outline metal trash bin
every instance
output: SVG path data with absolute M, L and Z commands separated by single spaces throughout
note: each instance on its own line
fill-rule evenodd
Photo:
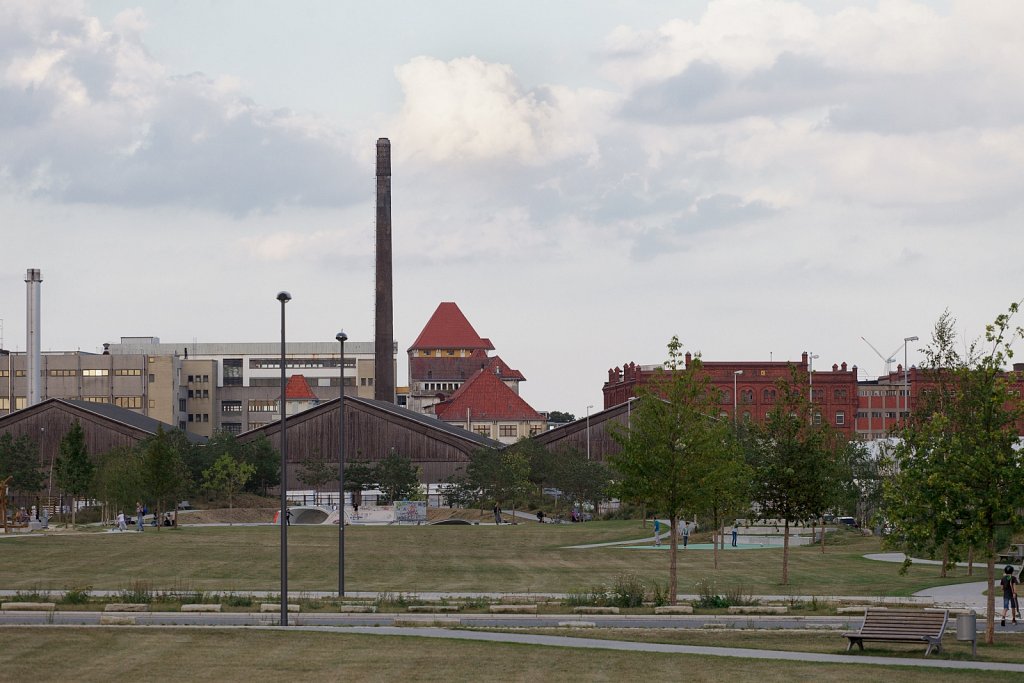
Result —
M 973 609 L 970 613 L 957 615 L 956 632 L 956 639 L 959 641 L 968 641 L 972 642 L 972 655 L 976 657 L 977 627 L 977 616 Z

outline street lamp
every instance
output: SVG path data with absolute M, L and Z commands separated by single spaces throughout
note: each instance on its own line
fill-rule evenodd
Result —
M 814 424 L 814 420 L 815 412 L 813 402 L 813 360 L 819 358 L 819 355 L 808 353 L 809 367 L 809 390 L 810 416 L 811 424 Z
M 631 433 L 631 405 L 638 397 L 629 397 L 627 400 L 627 431 Z
M 737 394 L 737 380 L 738 376 L 743 374 L 743 370 L 737 370 L 733 372 L 734 388 L 733 397 L 734 401 L 734 428 L 737 423 L 737 413 L 738 409 Z
M 904 338 L 904 413 L 909 414 L 909 393 L 908 374 L 907 351 L 907 343 L 913 341 L 918 341 L 918 336 L 912 336 Z
M 590 459 L 590 411 L 593 407 L 593 405 L 589 405 L 585 408 L 587 409 L 586 420 L 586 436 L 587 458 L 588 462 Z
M 343 330 L 336 334 L 336 339 L 340 345 L 340 387 L 338 434 L 339 442 L 339 464 L 338 468 L 339 486 L 339 569 L 338 590 L 339 598 L 345 595 L 344 582 L 345 573 L 344 568 L 344 528 L 345 524 L 344 513 L 345 502 L 344 483 L 344 389 L 345 359 L 344 346 L 347 336 Z
M 275 298 L 280 302 L 281 330 L 280 367 L 281 371 L 280 382 L 280 439 L 281 449 L 280 484 L 280 595 L 281 600 L 280 611 L 280 623 L 283 627 L 288 625 L 288 581 L 287 530 L 288 526 L 287 511 L 287 442 L 286 419 L 286 360 L 285 307 L 292 297 L 287 291 L 280 291 Z

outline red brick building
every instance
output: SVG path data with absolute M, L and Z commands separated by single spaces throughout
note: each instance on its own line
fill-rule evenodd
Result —
M 805 385 L 815 407 L 815 418 L 831 424 L 851 437 L 855 436 L 855 420 L 858 410 L 858 394 L 857 367 L 848 368 L 847 363 L 833 364 L 829 370 L 810 369 L 808 353 L 804 351 L 800 361 L 712 361 L 702 360 L 702 371 L 709 376 L 711 382 L 720 392 L 720 415 L 732 418 L 735 405 L 736 420 L 763 422 L 778 398 L 776 385 L 778 381 L 792 381 L 792 369 L 796 370 L 798 381 Z M 631 363 L 608 370 L 608 379 L 603 388 L 605 409 L 618 405 L 637 395 L 638 389 L 653 380 L 661 366 L 641 366 Z M 690 368 L 692 356 L 688 351 L 685 356 L 686 369 Z

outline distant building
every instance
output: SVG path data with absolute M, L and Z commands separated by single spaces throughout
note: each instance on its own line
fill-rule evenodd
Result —
M 280 343 L 226 343 L 164 344 L 154 337 L 122 337 L 119 344 L 106 344 L 103 354 L 77 352 L 43 353 L 41 363 L 41 399 L 58 398 L 119 406 L 204 437 L 220 430 L 238 434 L 280 419 Z M 340 392 L 340 346 L 334 342 L 296 342 L 286 344 L 286 377 L 301 375 L 305 384 L 303 398 L 294 404 L 308 406 L 337 397 Z M 373 342 L 347 342 L 345 348 L 344 384 L 346 394 L 371 399 L 374 391 Z M 25 355 L 14 353 L 0 361 L 0 415 L 26 406 Z M 289 385 L 289 414 L 297 409 L 290 404 L 293 388 Z

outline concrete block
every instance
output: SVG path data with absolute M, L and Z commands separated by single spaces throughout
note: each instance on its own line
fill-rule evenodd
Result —
M 493 614 L 536 614 L 538 609 L 537 604 L 508 604 L 504 605 L 490 605 L 489 612 Z
M 574 613 L 579 614 L 619 614 L 620 611 L 618 607 L 610 606 L 579 606 L 574 608 Z
M 5 602 L 0 604 L 0 610 L 7 611 L 52 611 L 56 609 L 56 604 L 52 602 Z
M 149 612 L 151 607 L 147 604 L 141 603 L 110 603 L 104 606 L 104 612 Z
M 668 615 L 689 614 L 693 614 L 693 607 L 690 605 L 673 605 L 669 606 L 663 606 L 655 607 L 654 611 L 656 615 Z
M 280 613 L 281 609 L 281 603 L 260 603 L 260 613 Z M 300 605 L 289 603 L 287 609 L 288 613 L 296 613 L 300 612 Z
M 101 614 L 99 623 L 102 625 L 136 625 L 136 617 L 132 615 L 123 615 Z

